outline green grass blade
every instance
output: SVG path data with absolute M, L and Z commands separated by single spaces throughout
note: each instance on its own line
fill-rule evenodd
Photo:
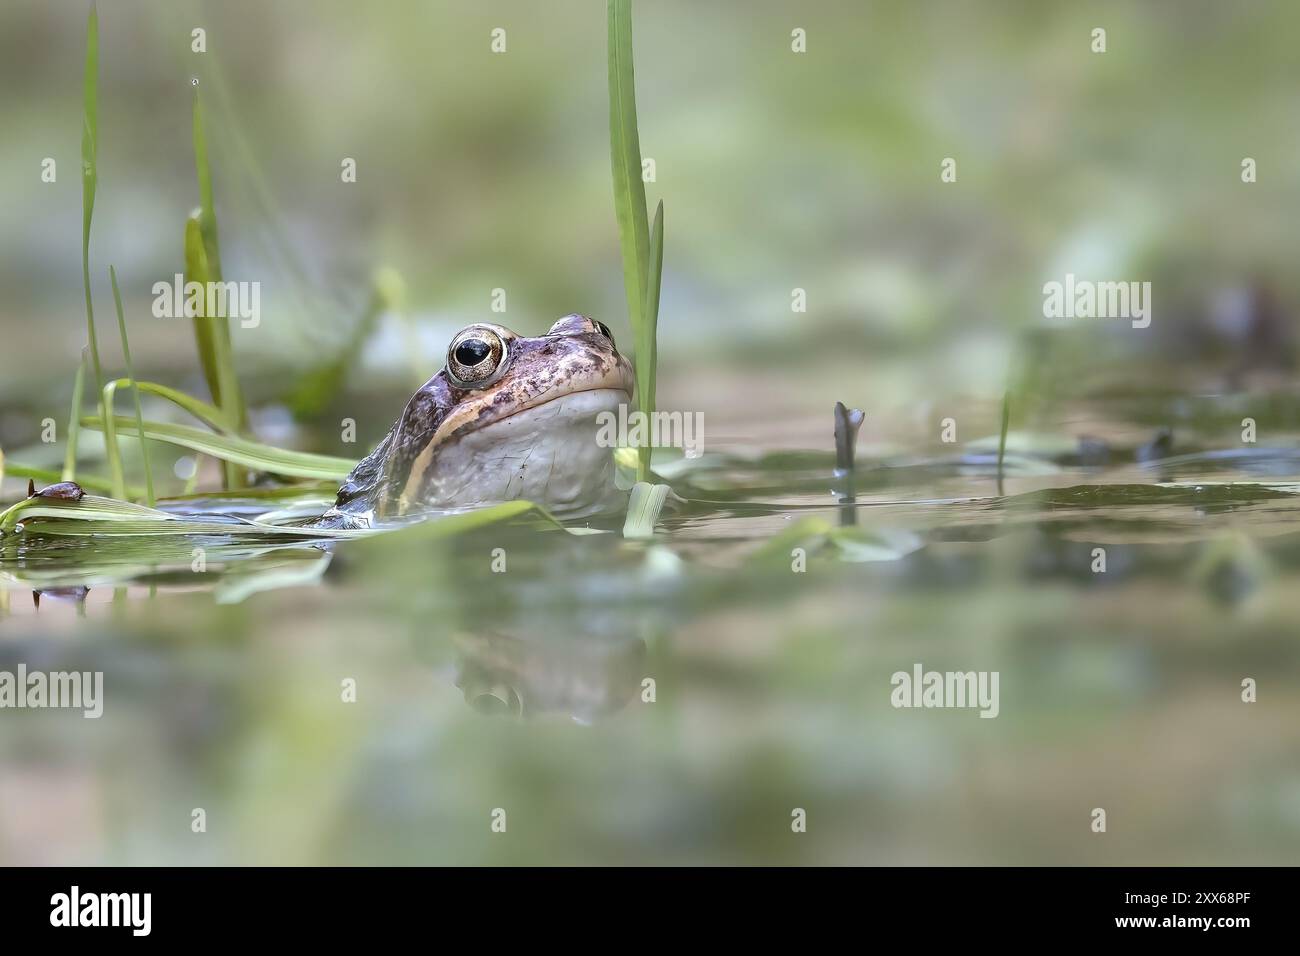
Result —
M 120 379 L 107 383 L 101 395 L 101 409 L 107 409 L 111 416 L 104 420 L 108 423 L 104 430 L 104 440 L 106 460 L 112 482 L 112 496 L 124 500 L 127 496 L 124 470 L 115 426 L 118 419 L 113 413 L 115 409 L 115 393 Z
M 214 195 L 208 157 L 202 109 L 199 94 L 196 88 L 193 97 L 192 120 L 193 145 L 195 154 L 196 173 L 200 192 L 202 234 L 209 261 L 212 278 L 216 281 L 221 281 L 222 269 L 219 250 L 217 220 L 215 214 Z
M 652 415 L 656 407 L 657 345 L 657 322 L 661 282 L 663 246 L 663 201 L 657 205 L 651 236 L 645 304 L 642 311 L 641 328 L 636 340 L 636 363 L 638 402 L 640 409 L 647 415 Z M 652 449 L 647 436 L 647 443 L 638 449 L 638 480 L 647 481 L 650 475 Z
M 616 216 L 619 228 L 626 294 L 631 328 L 636 338 L 641 322 L 640 312 L 646 296 L 646 273 L 649 254 L 649 238 L 645 193 L 642 175 L 635 98 L 631 17 L 631 0 L 608 0 L 608 54 L 611 154 Z
M 87 24 L 87 41 L 83 82 L 83 125 L 81 145 L 83 200 L 82 256 L 84 290 L 88 337 L 93 364 L 97 394 L 103 389 L 103 379 L 97 344 L 93 312 L 89 266 L 89 241 L 97 184 L 97 152 L 98 130 L 97 89 L 98 55 L 99 45 L 97 11 L 92 3 Z
M 237 380 L 234 376 L 230 352 L 229 331 L 225 318 L 207 317 L 201 307 L 192 320 L 201 366 L 215 406 L 220 409 L 222 419 L 238 425 L 242 420 L 242 397 L 238 407 L 232 411 L 231 389 L 238 390 Z M 207 281 L 214 281 L 200 223 L 201 214 L 197 213 L 186 221 L 185 240 L 186 282 L 198 282 L 205 289 Z M 237 465 L 223 461 L 223 483 L 226 488 L 238 487 L 243 484 Z
M 197 348 L 203 373 L 215 406 L 223 408 L 220 376 L 217 363 L 217 347 L 213 340 L 215 324 L 200 315 L 194 315 L 192 319 Z M 185 283 L 194 282 L 204 284 L 209 280 L 209 266 L 203 240 L 199 213 L 195 213 L 188 218 L 185 226 L 184 239 Z
M 125 385 L 132 385 L 142 393 L 151 394 L 169 401 L 190 414 L 221 434 L 234 434 L 232 430 L 219 409 L 183 392 L 158 383 L 143 381 L 132 382 L 124 379 L 118 381 L 118 387 Z
M 289 476 L 342 481 L 358 462 L 349 459 L 281 449 L 233 436 L 220 435 L 188 426 L 164 422 L 144 421 L 145 437 L 183 447 L 245 468 Z M 134 420 L 123 416 L 116 416 L 111 426 L 117 433 L 138 434 Z M 96 416 L 82 419 L 82 426 L 96 430 L 104 430 L 103 421 Z
M 230 434 L 223 417 L 218 409 L 171 388 L 150 382 L 138 382 L 131 378 L 112 380 L 104 386 L 102 407 L 109 410 L 110 414 L 103 429 L 106 459 L 111 475 L 109 490 L 114 497 L 123 498 L 141 497 L 138 493 L 128 493 L 118 440 L 118 422 L 124 420 L 115 415 L 115 395 L 118 388 L 131 387 L 136 395 L 136 417 L 131 434 L 138 436 L 142 433 L 147 435 L 138 397 L 140 392 L 151 393 L 167 399 L 200 419 L 223 434 Z M 146 496 L 151 504 L 156 500 L 152 484 L 151 467 L 148 457 L 146 441 L 141 441 L 147 478 Z M 131 362 L 127 354 L 128 367 Z
M 206 282 L 221 282 L 223 278 L 213 189 L 201 100 L 196 89 L 193 100 L 192 127 L 196 172 L 200 195 L 200 208 L 196 217 L 192 216 L 186 228 L 186 267 L 196 274 L 191 281 Z M 243 431 L 248 423 L 246 406 L 234 367 L 232 343 L 228 316 L 204 316 L 194 318 L 197 341 L 205 373 L 214 401 L 237 430 Z M 243 477 L 233 462 L 224 462 L 224 487 L 231 488 L 244 484 Z
M 224 275 L 221 261 L 212 182 L 200 99 L 196 89 L 193 102 L 193 138 L 197 176 L 200 192 L 200 207 L 199 224 L 206 261 L 206 281 L 221 282 Z M 233 362 L 233 353 L 228 316 L 207 316 L 212 328 L 212 343 L 216 351 L 214 357 L 222 400 L 217 403 L 237 427 L 242 429 L 247 423 L 247 414 Z
M 119 286 L 114 266 L 110 265 L 110 278 L 114 299 L 128 383 L 132 390 L 138 430 L 140 434 L 144 433 L 142 408 L 140 400 L 140 391 L 135 379 Z M 147 441 L 141 438 L 140 447 L 145 477 L 147 503 L 151 508 L 156 503 Z
M 87 361 L 86 349 L 83 349 L 75 377 L 68 429 L 68 433 L 63 470 L 60 480 L 73 482 L 76 478 L 76 464 L 85 373 Z

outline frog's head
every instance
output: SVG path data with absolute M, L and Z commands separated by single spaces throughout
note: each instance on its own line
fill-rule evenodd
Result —
M 456 333 L 449 345 L 445 367 L 416 392 L 385 441 L 349 475 L 331 512 L 346 524 L 368 524 L 374 519 L 427 511 L 465 508 L 523 498 L 569 514 L 599 510 L 610 503 L 612 487 L 612 449 L 597 444 L 597 415 L 630 403 L 635 380 L 630 363 L 617 351 L 612 334 L 604 324 L 582 315 L 569 315 L 556 322 L 544 336 L 529 338 L 495 324 L 474 324 Z

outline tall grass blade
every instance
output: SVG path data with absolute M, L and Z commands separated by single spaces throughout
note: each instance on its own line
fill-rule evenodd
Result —
M 83 200 L 82 259 L 84 290 L 88 337 L 95 375 L 96 395 L 102 390 L 103 381 L 95 330 L 89 267 L 89 241 L 97 184 L 97 152 L 98 130 L 97 89 L 98 55 L 99 45 L 97 11 L 92 3 L 87 24 L 87 41 L 83 82 L 83 125 L 81 145 Z
M 207 150 L 207 143 L 199 94 L 196 88 L 193 97 L 192 120 L 193 147 L 195 154 L 196 173 L 200 194 L 200 204 L 202 235 L 213 279 L 221 282 L 222 272 L 219 249 L 217 220 L 215 214 L 214 195 Z
M 224 318 L 206 317 L 204 307 L 200 307 L 192 319 L 200 361 L 214 404 L 220 410 L 222 422 L 237 430 L 242 411 L 231 412 L 230 389 L 239 389 L 231 365 L 228 329 Z M 201 214 L 196 213 L 187 220 L 185 237 L 186 281 L 199 283 L 205 290 L 212 275 L 200 223 Z M 223 461 L 223 486 L 228 489 L 238 487 L 243 484 L 237 465 Z
M 634 334 L 639 323 L 640 310 L 645 299 L 646 269 L 649 253 L 648 219 L 641 165 L 635 98 L 631 17 L 631 0 L 608 0 L 608 51 L 611 153 L 616 215 L 619 227 L 628 308 Z
M 657 348 L 657 322 L 661 284 L 663 245 L 663 204 L 661 200 L 657 206 L 651 234 L 645 302 L 641 318 L 641 327 L 637 340 L 637 387 L 639 407 L 647 417 L 654 413 L 656 405 Z M 638 480 L 647 481 L 650 475 L 652 448 L 648 441 L 638 449 Z
M 222 283 L 223 276 L 213 189 L 201 100 L 196 89 L 193 100 L 193 143 L 200 202 L 198 213 L 187 222 L 185 242 L 187 270 L 195 273 L 189 281 L 201 282 L 206 290 L 208 282 Z M 206 315 L 206 309 L 201 309 L 194 319 L 197 343 L 205 373 L 214 401 L 237 431 L 245 430 L 248 422 L 247 412 L 234 364 L 229 320 L 225 315 Z M 225 462 L 224 467 L 224 485 L 228 488 L 244 485 L 243 477 L 233 463 Z
M 630 324 L 636 346 L 637 397 L 640 410 L 647 415 L 654 411 L 656 364 L 656 333 L 662 253 L 662 202 L 657 209 L 653 233 L 647 228 L 647 210 L 637 123 L 631 13 L 631 0 L 608 0 L 608 51 L 611 151 L 615 203 Z M 644 481 L 650 476 L 651 448 L 647 445 L 638 450 L 638 478 Z
M 220 375 L 217 360 L 217 346 L 214 342 L 215 324 L 200 314 L 194 314 L 192 320 L 200 363 L 215 407 L 223 407 Z M 184 234 L 185 281 L 204 285 L 210 277 L 209 265 L 202 235 L 201 214 L 197 211 L 187 219 Z
M 132 390 L 138 430 L 140 434 L 144 433 L 142 408 L 140 398 L 140 392 L 135 379 L 119 286 L 114 266 L 110 265 L 110 278 L 114 299 L 128 383 Z M 156 504 L 152 475 L 152 471 L 148 448 L 148 442 L 142 438 L 139 443 L 145 475 L 146 497 L 147 504 L 152 507 Z
M 217 225 L 200 100 L 196 90 L 194 98 L 194 145 L 201 203 L 198 225 L 202 240 L 205 280 L 218 283 L 224 281 L 218 241 Z M 238 379 L 235 373 L 229 321 L 225 314 L 204 317 L 211 328 L 210 346 L 213 350 L 212 358 L 221 399 L 216 403 L 239 430 L 247 425 L 247 415 Z
M 75 376 L 63 470 L 60 481 L 76 481 L 76 464 L 85 373 L 87 361 L 87 350 L 83 349 Z

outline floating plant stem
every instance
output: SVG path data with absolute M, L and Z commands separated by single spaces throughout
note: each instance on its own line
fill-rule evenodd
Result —
M 865 416 L 860 409 L 849 409 L 841 402 L 837 401 L 834 407 L 834 434 L 836 449 L 836 464 L 834 475 L 842 481 L 840 503 L 840 517 L 842 527 L 856 524 L 857 515 L 854 478 L 856 441 Z

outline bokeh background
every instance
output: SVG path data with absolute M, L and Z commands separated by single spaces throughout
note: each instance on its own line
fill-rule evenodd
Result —
M 930 3 L 639 3 L 634 11 L 641 152 L 656 162 L 647 196 L 666 205 L 659 404 L 705 414 L 705 450 L 720 457 L 653 547 L 510 528 L 448 542 L 342 549 L 311 587 L 275 563 L 276 588 L 239 590 L 242 554 L 195 582 L 185 549 L 149 545 L 94 581 L 84 603 L 28 600 L 38 560 L 1 557 L 0 663 L 105 669 L 107 716 L 0 712 L 0 862 L 396 862 L 1287 863 L 1300 851 L 1300 683 L 1295 636 L 1300 550 L 1292 500 L 1300 406 L 1294 386 L 1300 63 L 1293 50 L 1300 9 L 1286 2 Z M 110 2 L 101 3 L 99 185 L 90 258 L 105 365 L 121 370 L 106 266 L 120 273 L 138 375 L 204 394 L 188 322 L 150 316 L 151 285 L 182 270 L 182 226 L 198 200 L 189 123 L 195 78 L 206 109 L 226 277 L 262 283 L 262 324 L 234 331 L 237 364 L 263 440 L 352 457 L 379 439 L 461 325 L 490 320 L 536 335 L 569 311 L 597 315 L 629 344 L 610 176 L 604 4 L 597 2 Z M 79 157 L 85 2 L 0 1 L 0 445 L 12 462 L 57 464 L 63 446 L 40 443 L 43 418 L 64 422 L 84 334 Z M 791 573 L 785 533 L 800 516 L 840 520 L 831 491 L 831 405 L 863 407 L 861 522 L 922 541 L 854 563 L 820 537 L 807 575 Z M 1002 716 L 891 710 L 888 675 L 917 661 L 934 668 L 1001 670 Z M 1153 283 L 1153 322 L 1044 322 L 1041 285 L 1065 275 Z M 1001 504 L 987 457 L 1005 393 L 1011 397 L 1013 469 Z M 1231 479 L 1238 491 L 1198 499 L 1197 483 Z M 488 572 L 491 548 L 507 547 L 510 573 Z M 359 680 L 358 704 L 339 703 L 341 678 Z M 1089 812 L 1109 810 L 1110 833 L 1091 834 Z M 1259 423 L 1258 448 L 1242 447 L 1244 416 Z M 359 422 L 359 447 L 341 443 L 343 417 Z M 191 808 L 208 809 L 208 833 L 190 833 Z M 808 809 L 808 833 L 790 833 L 791 808 Z M 1245 676 L 1260 680 L 1260 702 L 1240 702 Z M 494 807 L 508 809 L 508 834 L 489 832 Z M 958 445 L 940 442 L 942 418 L 956 418 Z M 1110 553 L 1106 576 L 1089 568 L 1098 543 Z M 1106 486 L 1094 499 L 1043 488 Z M 56 158 L 58 182 L 40 182 L 42 158 Z M 654 705 L 639 699 L 645 675 L 659 683 Z M 1093 28 L 1107 29 L 1107 53 L 1090 51 Z M 357 182 L 339 181 L 344 157 L 357 160 Z M 191 52 L 192 28 L 206 29 L 207 53 Z M 807 53 L 791 52 L 792 29 L 807 31 Z M 940 182 L 944 158 L 956 159 L 957 182 Z M 507 53 L 490 51 L 495 27 L 506 29 Z

